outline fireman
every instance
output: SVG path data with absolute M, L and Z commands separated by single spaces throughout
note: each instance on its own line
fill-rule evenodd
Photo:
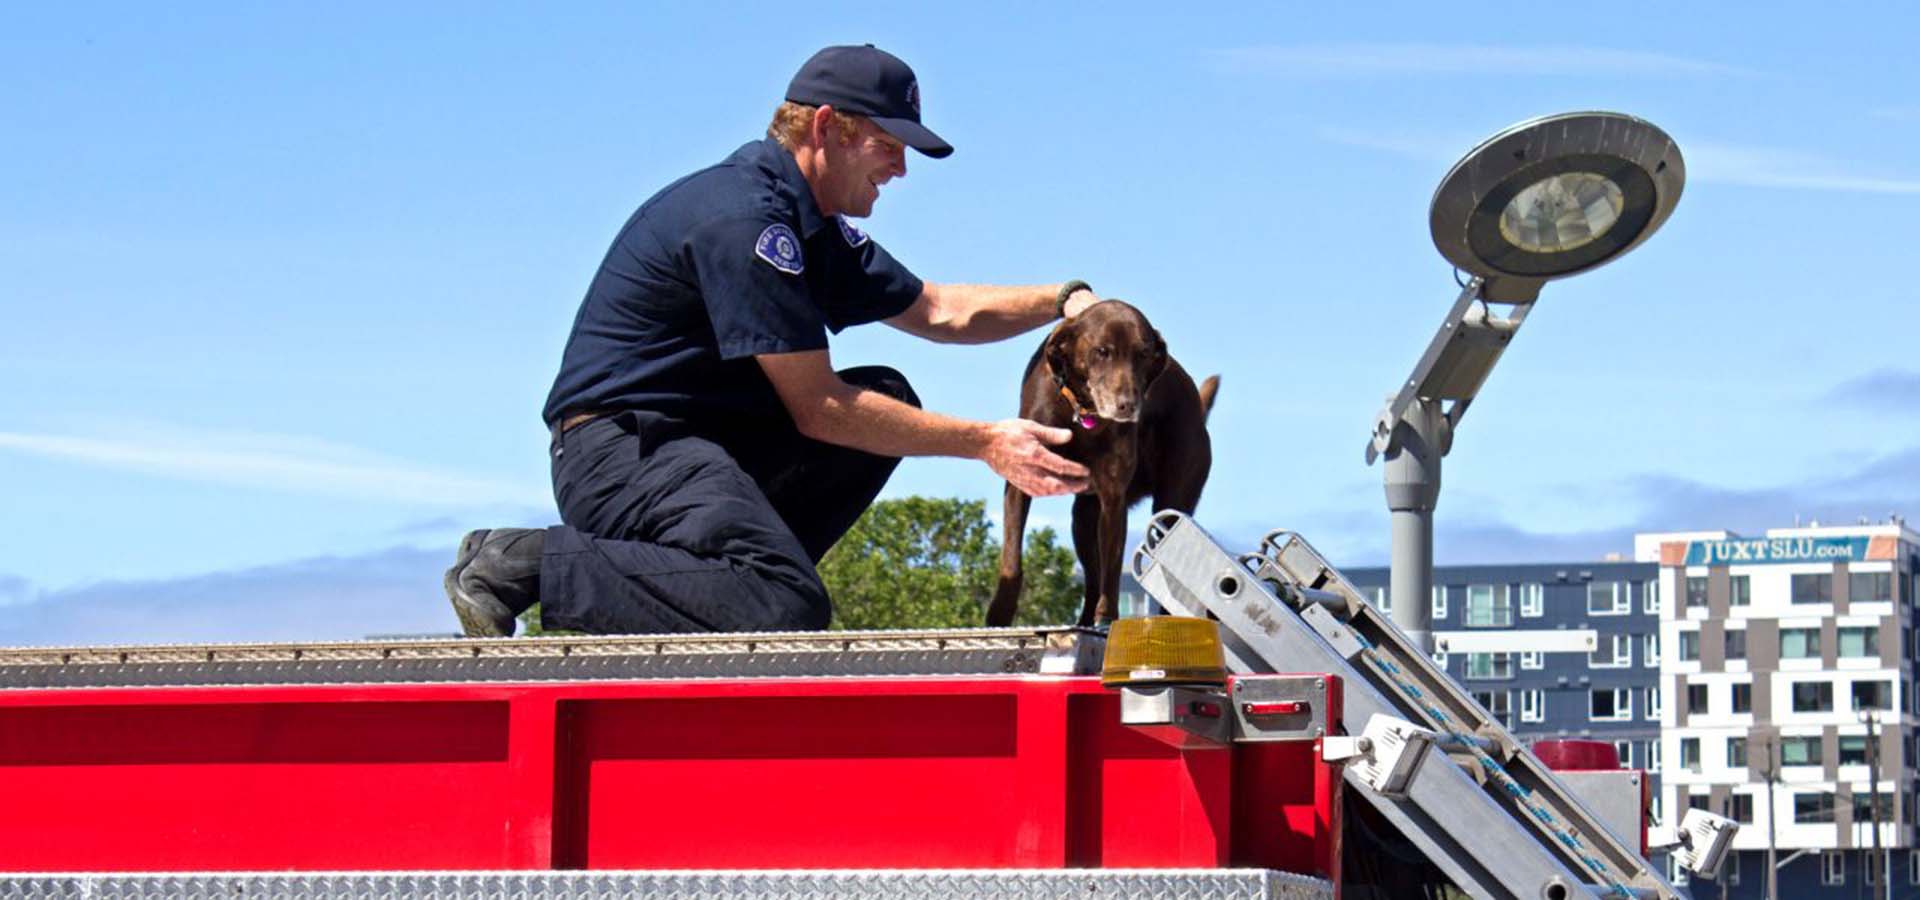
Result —
M 444 586 L 468 636 L 511 636 L 517 614 L 539 601 L 543 627 L 594 633 L 633 633 L 821 629 L 832 610 L 815 565 L 872 501 L 904 455 L 972 457 L 1033 496 L 1073 493 L 1086 488 L 1087 469 L 1050 451 L 1071 433 L 1026 420 L 970 421 L 923 410 L 903 375 L 889 367 L 832 368 L 828 334 L 877 320 L 930 341 L 976 343 L 1016 336 L 1098 301 L 1082 281 L 1024 288 L 925 283 L 849 220 L 869 215 L 884 186 L 907 173 L 905 148 L 941 159 L 953 148 L 921 123 L 919 89 L 913 70 L 893 55 L 869 45 L 828 47 L 811 57 L 793 78 L 764 140 L 748 143 L 720 163 L 672 183 L 641 206 L 616 236 L 577 314 L 543 417 L 551 431 L 551 473 L 563 524 L 545 529 L 491 529 L 466 534 Z

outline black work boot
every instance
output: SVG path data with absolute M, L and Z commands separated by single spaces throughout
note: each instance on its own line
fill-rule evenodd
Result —
M 445 573 L 444 588 L 467 637 L 512 637 L 517 615 L 537 602 L 544 529 L 512 529 L 473 530 L 462 539 L 455 564 Z

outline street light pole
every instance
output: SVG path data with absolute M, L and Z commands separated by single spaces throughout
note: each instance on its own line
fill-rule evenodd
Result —
M 1623 255 L 1657 230 L 1675 208 L 1684 184 L 1684 161 L 1670 137 L 1649 122 L 1616 113 L 1580 111 L 1525 121 L 1495 134 L 1454 165 L 1437 189 L 1428 214 L 1435 247 L 1455 268 L 1462 292 L 1416 366 L 1375 419 L 1365 455 L 1369 465 L 1384 456 L 1385 491 L 1392 522 L 1390 590 L 1393 622 L 1422 650 L 1433 651 L 1431 611 L 1433 520 L 1440 488 L 1442 463 L 1460 421 L 1547 282 L 1591 269 Z
M 1768 757 L 1766 766 L 1768 841 L 1766 875 L 1766 900 L 1778 900 L 1777 886 L 1776 827 L 1777 808 L 1775 794 L 1775 787 L 1778 781 L 1777 733 L 1767 735 L 1764 746 Z
M 1870 791 L 1870 820 L 1873 831 L 1871 864 L 1878 879 L 1882 900 L 1890 900 L 1891 896 L 1889 873 L 1882 847 L 1878 798 L 1879 764 L 1879 745 L 1876 732 L 1877 714 L 1870 709 L 1863 714 L 1867 725 L 1867 759 L 1869 767 Z

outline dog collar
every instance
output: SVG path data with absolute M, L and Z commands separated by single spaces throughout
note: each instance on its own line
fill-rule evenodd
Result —
M 1064 380 L 1057 378 L 1061 394 L 1068 402 L 1072 408 L 1077 422 L 1083 429 L 1092 430 L 1098 425 L 1098 418 L 1082 406 Z

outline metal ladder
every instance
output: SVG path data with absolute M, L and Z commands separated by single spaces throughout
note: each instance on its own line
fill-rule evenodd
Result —
M 1244 673 L 1327 671 L 1346 676 L 1344 718 L 1347 733 L 1359 736 L 1377 716 L 1405 720 L 1434 734 L 1432 743 L 1420 742 L 1402 771 L 1413 776 L 1382 790 L 1361 766 L 1348 766 L 1345 780 L 1464 891 L 1483 900 L 1569 900 L 1583 898 L 1683 900 L 1681 895 L 1568 791 L 1545 765 L 1463 691 L 1298 534 L 1271 532 L 1255 553 L 1233 555 L 1183 513 L 1162 511 L 1153 517 L 1130 565 L 1139 583 L 1170 613 L 1218 619 L 1231 669 Z

